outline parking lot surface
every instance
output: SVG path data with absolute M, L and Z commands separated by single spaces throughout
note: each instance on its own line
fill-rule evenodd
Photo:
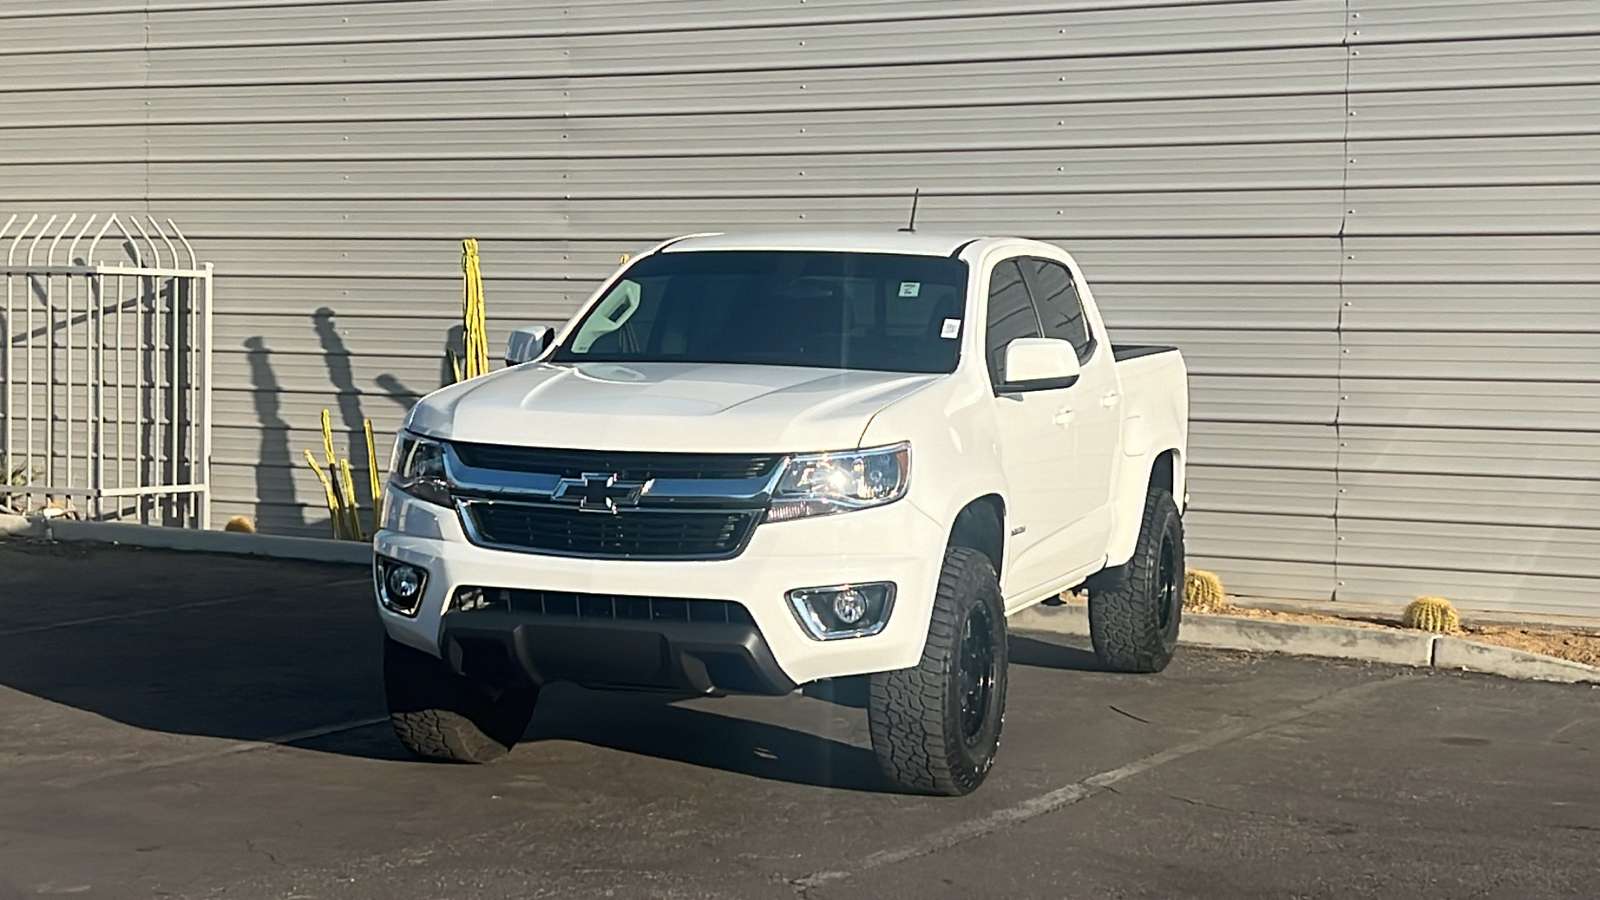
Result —
M 409 761 L 383 722 L 379 629 L 361 568 L 117 548 L 0 542 L 0 897 L 370 898 L 699 897 L 730 898 L 1495 898 L 1600 897 L 1600 689 L 1356 664 L 1185 651 L 1158 677 L 1094 672 L 1092 655 L 1056 636 L 1014 635 L 1011 693 L 999 762 L 987 785 L 965 799 L 924 798 L 887 792 L 871 759 L 859 683 L 845 682 L 782 698 L 664 699 L 559 686 L 546 690 L 526 742 L 502 762 L 477 768 Z

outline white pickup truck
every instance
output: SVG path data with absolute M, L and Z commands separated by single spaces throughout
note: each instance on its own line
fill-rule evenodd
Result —
M 514 333 L 505 370 L 440 390 L 415 405 L 397 442 L 374 565 L 377 602 L 386 631 L 385 680 L 394 731 L 420 757 L 479 762 L 505 754 L 528 726 L 541 685 L 561 679 L 596 688 L 781 695 L 818 680 L 870 675 L 870 740 L 887 778 L 904 790 L 964 795 L 985 780 L 998 746 L 1007 687 L 1006 616 L 1086 584 L 1094 650 L 1116 671 L 1157 672 L 1169 662 L 1179 630 L 1184 572 L 1183 509 L 1188 400 L 1184 361 L 1173 348 L 1113 346 L 1078 266 L 1064 250 L 1038 241 L 898 233 L 699 234 L 665 242 L 623 265 L 558 333 L 535 327 Z

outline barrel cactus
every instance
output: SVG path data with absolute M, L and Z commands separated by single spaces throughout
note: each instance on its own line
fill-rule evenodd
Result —
M 1459 630 L 1460 624 L 1458 613 L 1450 601 L 1442 598 L 1424 596 L 1416 599 L 1405 608 L 1403 615 L 1404 627 L 1437 633 L 1450 633 Z
M 1218 612 L 1227 606 L 1226 593 L 1219 577 L 1211 572 L 1188 568 L 1185 579 L 1185 608 L 1196 612 Z

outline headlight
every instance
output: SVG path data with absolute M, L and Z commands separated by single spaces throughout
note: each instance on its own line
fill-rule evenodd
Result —
M 905 495 L 909 482 L 910 451 L 907 442 L 888 447 L 795 456 L 789 458 L 775 490 L 767 521 L 776 522 L 878 506 L 896 501 Z
M 419 499 L 444 506 L 451 506 L 450 489 L 445 467 L 445 453 L 443 445 L 435 441 L 402 433 L 397 441 L 391 465 L 391 482 L 394 487 Z

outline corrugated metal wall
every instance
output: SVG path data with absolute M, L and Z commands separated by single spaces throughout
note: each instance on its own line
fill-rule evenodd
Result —
M 624 252 L 677 232 L 780 225 L 900 225 L 912 187 L 924 189 L 921 227 L 1025 234 L 1060 241 L 1080 256 L 1121 339 L 1180 343 L 1194 371 L 1192 554 L 1240 593 L 1389 602 L 1437 591 L 1477 608 L 1600 613 L 1600 62 L 1600 4 L 1590 0 L 961 0 L 594 0 L 396 0 L 392 2 L 9 0 L 0 10 L 0 205 L 10 210 L 145 210 L 177 220 L 218 268 L 217 512 L 257 515 L 267 531 L 321 529 L 320 490 L 297 460 L 326 406 L 346 433 L 368 415 L 388 431 L 416 395 L 440 384 L 442 352 L 458 309 L 458 238 L 480 237 L 496 344 L 510 322 L 562 319 Z

